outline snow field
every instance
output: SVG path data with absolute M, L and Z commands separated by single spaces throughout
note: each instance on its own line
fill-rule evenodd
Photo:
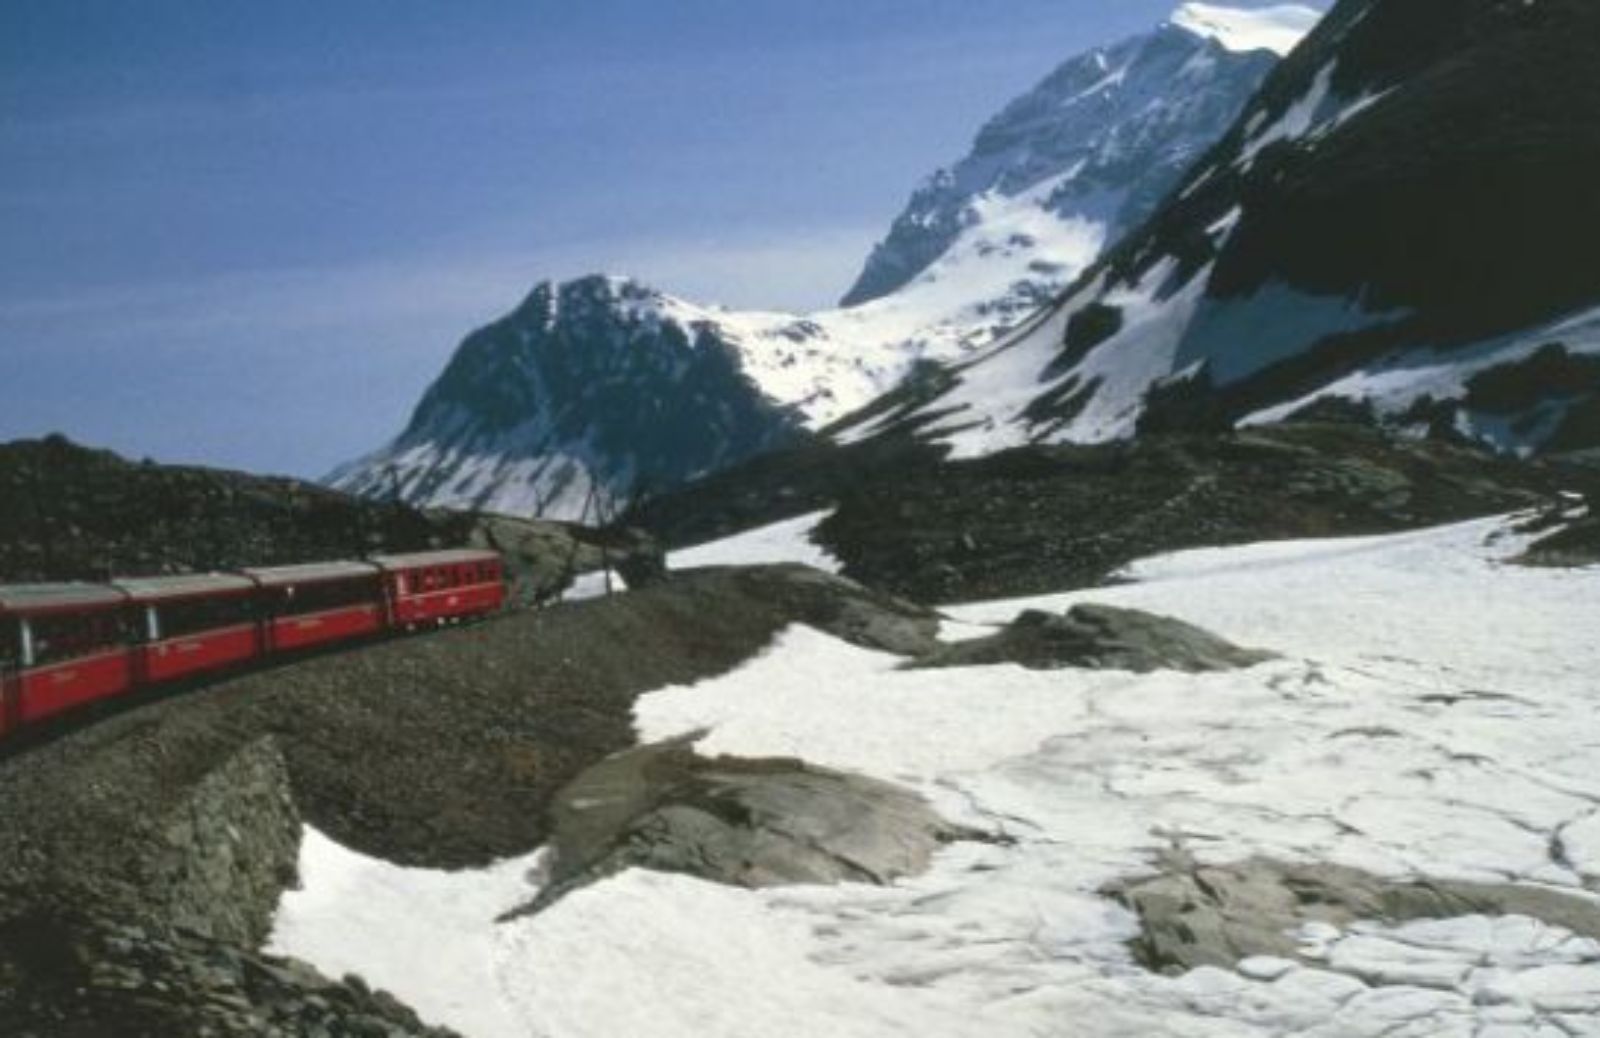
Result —
M 527 897 L 514 887 L 527 862 L 447 878 L 340 859 L 315 837 L 306 843 L 306 890 L 285 897 L 273 946 L 334 971 L 354 969 L 468 1035 L 1285 1035 L 1600 1035 L 1600 946 L 1539 921 L 1517 917 L 1307 928 L 1298 935 L 1311 964 L 1261 959 L 1168 979 L 1139 968 L 1125 948 L 1137 920 L 1097 891 L 1117 879 L 1149 873 L 1161 852 L 1179 847 L 1207 862 L 1262 856 L 1343 864 L 1394 877 L 1428 876 L 1600 890 L 1600 573 L 1517 568 L 1503 562 L 1521 543 L 1492 520 L 1391 537 L 1271 544 L 1183 553 L 1130 566 L 1134 585 L 955 609 L 947 630 L 971 635 L 1033 606 L 1058 610 L 1085 599 L 1167 613 L 1285 657 L 1250 670 L 1218 675 L 1034 672 L 1010 665 L 921 672 L 803 627 L 786 631 L 764 655 L 719 679 L 654 692 L 636 706 L 641 740 L 709 726 L 703 752 L 795 755 L 917 787 L 951 819 L 1010 835 L 1013 845 L 954 845 L 926 875 L 895 885 L 736 890 L 675 876 L 628 873 L 570 896 L 539 916 L 496 927 L 491 917 Z M 425 920 L 447 955 L 401 950 Z M 406 891 L 387 912 L 373 905 L 374 892 Z

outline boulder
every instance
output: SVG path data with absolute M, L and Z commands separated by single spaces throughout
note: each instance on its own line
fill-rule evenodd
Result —
M 1200 628 L 1172 618 L 1136 610 L 1082 603 L 1061 616 L 1036 610 L 1026 611 L 994 636 L 943 646 L 910 664 L 915 667 L 951 667 L 1014 663 L 1036 670 L 1071 668 L 1126 670 L 1141 673 L 1165 669 L 1195 673 L 1245 668 L 1276 658 L 1271 652 L 1239 647 Z
M 536 900 L 507 917 L 539 911 L 575 889 L 632 867 L 687 874 L 720 883 L 750 888 L 795 884 L 884 883 L 923 871 L 939 847 L 957 840 L 985 838 L 982 834 L 944 822 L 920 795 L 884 782 L 787 759 L 705 758 L 691 749 L 703 732 L 613 755 L 585 772 L 555 797 L 550 813 L 551 836 L 544 888 Z
M 1157 875 L 1115 884 L 1105 892 L 1138 914 L 1141 933 L 1131 944 L 1136 957 L 1151 970 L 1174 974 L 1204 966 L 1231 968 L 1252 956 L 1307 961 L 1295 936 L 1305 923 L 1324 923 L 1344 928 L 1358 921 L 1397 923 L 1475 915 L 1522 915 L 1591 938 L 1600 937 L 1600 905 L 1590 899 L 1545 888 L 1498 884 L 1478 884 L 1426 878 L 1389 879 L 1350 868 L 1325 864 L 1289 864 L 1260 857 L 1223 866 L 1203 866 L 1184 856 L 1173 855 Z

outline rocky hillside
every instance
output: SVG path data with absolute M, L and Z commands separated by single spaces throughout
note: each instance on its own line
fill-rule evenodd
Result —
M 1600 442 L 1600 283 L 1587 257 L 1600 233 L 1600 209 L 1589 186 L 1600 171 L 1600 83 L 1590 74 L 1592 44 L 1600 35 L 1600 9 L 1581 0 L 1343 0 L 1268 78 L 1234 125 L 1139 230 L 1122 240 L 1051 312 L 959 374 L 959 385 L 915 414 L 965 454 L 1026 442 L 1101 441 L 1153 430 L 1270 422 L 1301 413 L 1342 414 L 1421 431 L 1452 431 L 1509 450 L 1572 449 Z
M 303 481 L 203 468 L 128 461 L 110 452 L 84 448 L 60 437 L 0 444 L 0 582 L 88 580 L 359 557 L 375 553 L 473 545 L 497 548 L 507 554 L 519 599 L 532 600 L 554 596 L 575 572 L 595 568 L 609 555 L 615 565 L 649 555 L 648 547 L 625 534 L 606 536 L 566 524 L 443 511 L 422 512 L 407 505 L 366 500 Z
M 1223 133 L 1281 54 L 1317 20 L 1310 8 L 1276 7 L 1268 18 L 1190 3 L 1156 31 L 1072 58 L 982 128 L 970 154 L 918 190 L 840 308 L 809 314 L 738 312 L 696 305 L 624 279 L 595 277 L 539 287 L 511 314 L 469 336 L 395 442 L 330 474 L 332 486 L 368 497 L 570 519 L 602 513 L 643 493 L 655 493 L 801 439 L 891 390 L 924 363 L 962 361 L 1060 293 L 1122 232 L 1140 223 L 1201 154 Z
M 1375 534 L 1529 508 L 1571 511 L 1562 493 L 1600 495 L 1600 470 L 1573 462 L 1513 461 L 1472 446 L 1391 436 L 1358 424 L 1296 423 L 1225 433 L 1153 434 L 1131 441 L 1092 445 L 1030 445 L 975 459 L 946 459 L 938 447 L 907 436 L 883 436 L 856 444 L 826 445 L 764 457 L 641 507 L 628 517 L 673 545 L 694 544 L 803 513 L 832 510 L 815 535 L 852 578 L 928 603 L 1006 597 L 1100 584 L 1133 559 L 1182 549 L 1288 538 Z M 1566 528 L 1549 547 L 1554 562 L 1582 559 L 1579 549 L 1561 555 L 1561 544 L 1585 537 L 1583 526 Z

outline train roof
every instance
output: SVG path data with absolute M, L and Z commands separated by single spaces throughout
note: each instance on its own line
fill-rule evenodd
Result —
M 115 586 L 126 592 L 132 600 L 144 602 L 248 591 L 255 588 L 255 582 L 246 576 L 224 573 L 203 573 L 165 577 L 120 579 L 115 581 Z
M 110 586 L 82 583 L 50 583 L 42 584 L 0 585 L 0 612 L 23 614 L 42 613 L 73 609 L 120 605 L 127 600 L 122 592 Z
M 370 561 L 387 570 L 396 570 L 451 565 L 474 562 L 500 561 L 501 555 L 496 551 L 481 549 L 456 549 L 439 551 L 370 556 Z
M 264 586 L 279 587 L 344 579 L 373 578 L 378 576 L 382 570 L 374 562 L 336 561 L 263 568 L 245 568 L 240 571 Z

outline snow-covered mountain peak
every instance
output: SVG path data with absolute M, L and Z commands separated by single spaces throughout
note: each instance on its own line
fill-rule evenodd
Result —
M 868 262 L 857 285 L 839 308 L 805 315 L 734 311 L 691 304 L 623 277 L 598 275 L 537 286 L 509 317 L 469 337 L 397 442 L 333 474 L 334 485 L 368 495 L 400 494 L 408 501 L 575 518 L 599 501 L 619 501 L 643 486 L 660 490 L 835 422 L 895 388 L 923 363 L 963 364 L 1061 293 L 1126 229 L 1142 222 L 1190 166 L 1220 138 L 1277 60 L 1270 49 L 1231 50 L 1206 34 L 1168 24 L 1064 63 L 981 128 L 967 157 L 927 179 Z
M 1094 247 L 1085 254 L 1080 233 L 1070 235 L 1070 250 L 1058 253 L 1043 248 L 1034 258 L 1056 276 L 1034 278 L 1033 298 L 1055 294 L 1077 277 L 1103 246 L 1142 222 L 1195 160 L 1220 137 L 1277 59 L 1274 47 L 1246 45 L 1256 37 L 1284 45 L 1297 24 L 1309 29 L 1318 16 L 1313 9 L 1296 7 L 1254 12 L 1205 7 L 1144 34 L 1069 59 L 980 128 L 969 155 L 925 180 L 872 254 L 841 305 L 852 308 L 900 291 L 948 257 L 963 251 L 1001 222 L 1032 221 L 1035 214 L 1062 225 L 1093 225 Z
M 1244 9 L 1198 2 L 1188 2 L 1181 5 L 1171 17 L 1170 24 L 1204 37 L 1214 39 L 1227 49 L 1236 52 L 1270 50 L 1281 56 L 1289 53 L 1316 25 L 1323 15 L 1321 11 L 1300 4 L 1286 4 L 1257 9 Z

